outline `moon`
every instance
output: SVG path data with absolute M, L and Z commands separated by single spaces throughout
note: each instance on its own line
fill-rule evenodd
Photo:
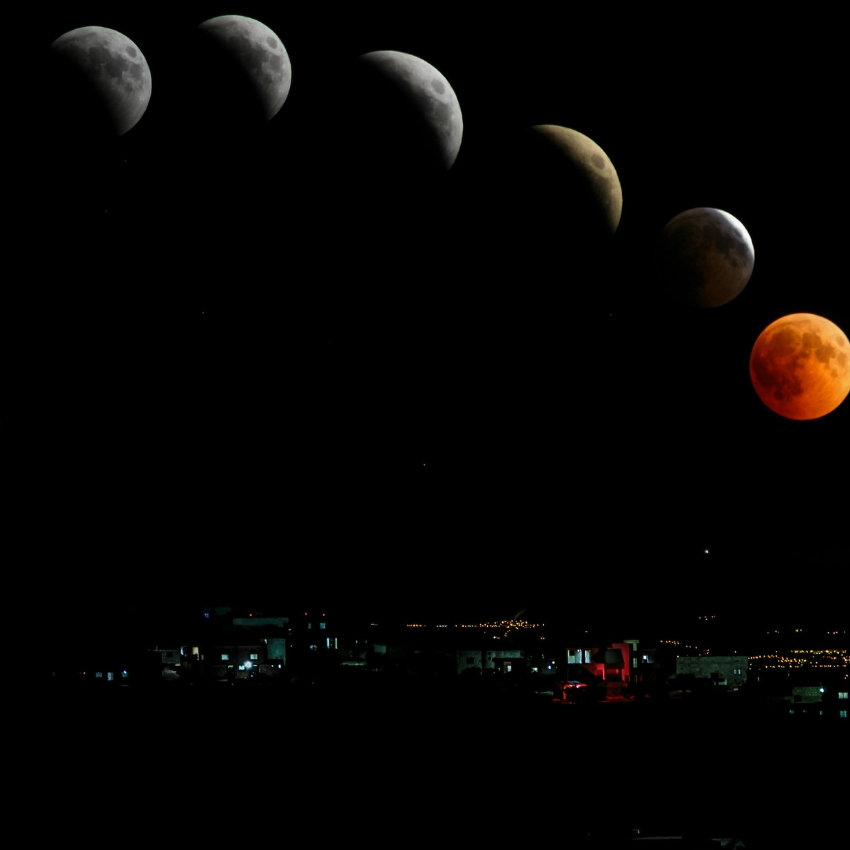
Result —
M 463 133 L 462 113 L 454 90 L 444 75 L 423 59 L 399 51 L 383 50 L 362 54 L 339 67 L 339 78 L 332 81 L 326 93 L 328 103 L 323 128 L 317 134 L 319 143 L 326 145 L 326 162 L 321 170 L 326 177 L 333 173 L 332 184 L 361 197 L 386 197 L 386 193 L 405 191 L 415 185 L 427 189 L 430 179 L 438 179 L 452 169 L 460 150 Z
M 623 204 L 622 188 L 618 175 L 609 157 L 597 143 L 577 130 L 558 125 L 534 125 L 522 136 L 515 156 L 518 175 L 530 206 L 546 206 L 546 214 L 565 219 L 572 227 L 584 232 L 594 231 L 608 235 L 614 234 L 619 226 Z
M 508 132 L 492 138 L 492 179 L 485 187 L 481 205 L 487 239 L 481 250 L 491 250 L 497 244 L 500 271 L 514 277 L 563 282 L 574 309 L 581 304 L 599 306 L 611 279 L 606 272 L 614 255 L 612 248 L 623 210 L 623 195 L 619 176 L 609 156 L 597 142 L 576 129 L 552 124 L 525 126 L 515 133 Z M 545 283 L 539 291 L 548 300 L 547 308 L 534 310 L 536 323 L 556 314 L 552 285 Z
M 709 308 L 726 304 L 738 296 L 750 280 L 754 264 L 754 247 L 748 232 L 739 220 L 727 212 L 715 208 L 701 207 L 682 212 L 669 221 L 659 237 L 656 253 L 658 270 L 663 284 L 674 299 L 690 307 Z
M 278 36 L 266 25 L 254 19 L 237 15 L 225 15 L 212 18 L 199 25 L 198 32 L 212 50 L 212 63 L 227 66 L 221 70 L 232 78 L 229 82 L 235 85 L 243 85 L 250 90 L 254 100 L 265 120 L 270 120 L 280 111 L 289 94 L 291 83 L 291 65 L 287 52 Z
M 778 415 L 794 420 L 809 420 L 823 417 L 838 407 L 850 392 L 850 340 L 839 327 L 827 319 L 813 314 L 799 313 L 785 316 L 768 325 L 757 338 L 750 357 L 750 375 L 754 389 L 764 404 Z
M 139 48 L 126 36 L 114 30 L 97 26 L 88 26 L 69 31 L 50 44 L 50 53 L 59 66 L 55 70 L 55 79 L 61 89 L 57 93 L 68 115 L 80 125 L 88 120 L 108 126 L 113 134 L 122 135 L 135 126 L 146 111 L 151 95 L 151 74 L 146 60 Z M 97 128 L 85 128 L 97 132 Z
M 446 171 L 452 167 L 460 150 L 463 132 L 463 119 L 457 98 L 447 79 L 435 68 L 427 62 L 413 55 L 395 51 L 376 51 L 361 55 L 360 61 L 391 86 L 406 100 L 412 110 L 423 122 L 423 129 L 433 143 L 434 155 Z

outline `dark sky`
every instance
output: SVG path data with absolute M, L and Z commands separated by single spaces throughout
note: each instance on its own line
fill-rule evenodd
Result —
M 652 17 L 596 7 L 555 15 L 529 4 L 452 18 L 450 10 L 407 13 L 398 5 L 337 13 L 313 3 L 180 4 L 180 10 L 71 3 L 38 9 L 17 36 L 22 72 L 16 77 L 13 223 L 7 246 L 4 444 L 19 545 L 10 546 L 7 566 L 36 605 L 282 600 L 373 611 L 514 613 L 521 608 L 615 614 L 630 608 L 659 613 L 671 598 L 691 608 L 730 606 L 840 616 L 838 581 L 850 560 L 847 547 L 849 403 L 819 421 L 795 423 L 772 414 L 756 397 L 747 374 L 751 347 L 764 326 L 788 312 L 815 312 L 850 332 L 845 255 L 847 177 L 841 165 L 844 89 L 836 27 L 799 17 L 771 21 L 724 14 Z M 361 127 L 338 109 L 355 56 L 382 48 L 411 53 L 433 64 L 451 83 L 462 109 L 465 136 L 450 173 L 425 185 L 389 185 L 340 172 Z M 533 123 L 578 129 L 602 147 L 618 170 L 625 205 L 615 240 L 599 264 L 575 263 L 551 233 L 544 247 L 526 244 L 525 211 L 513 202 L 505 179 L 511 140 Z M 52 122 L 51 85 L 42 70 L 47 45 L 70 29 L 90 24 L 115 28 L 139 45 L 151 69 L 154 93 L 139 125 L 113 144 L 79 151 Z M 292 62 L 292 88 L 281 112 L 260 130 L 201 130 L 196 106 L 216 102 L 187 46 L 194 26 L 219 13 L 255 17 L 279 35 Z M 653 244 L 669 218 L 697 205 L 724 209 L 746 225 L 755 246 L 755 271 L 743 294 L 724 307 L 698 312 L 669 303 L 652 273 Z

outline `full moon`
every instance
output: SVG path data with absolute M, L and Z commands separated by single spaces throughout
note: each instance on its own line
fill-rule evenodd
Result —
M 657 245 L 657 263 L 663 284 L 674 299 L 690 307 L 707 308 L 724 305 L 734 299 L 744 289 L 752 274 L 754 263 L 754 250 L 752 241 L 747 231 L 738 219 L 726 212 L 715 208 L 700 207 L 682 212 L 669 221 L 662 232 Z
M 60 105 L 77 113 L 71 116 L 75 120 L 98 122 L 103 121 L 117 135 L 122 135 L 136 125 L 146 111 L 151 95 L 151 75 L 145 58 L 137 46 L 123 34 L 107 28 L 96 26 L 87 26 L 70 31 L 61 36 L 50 45 L 51 56 L 60 64 L 56 71 L 56 82 L 61 88 L 58 96 L 66 102 Z
M 756 341 L 750 359 L 750 375 L 755 391 L 766 406 L 779 415 L 796 420 L 807 420 L 819 418 L 831 412 L 840 405 L 850 392 L 850 340 L 839 327 L 825 318 L 812 314 L 800 313 L 788 315 L 776 320 L 763 330 Z

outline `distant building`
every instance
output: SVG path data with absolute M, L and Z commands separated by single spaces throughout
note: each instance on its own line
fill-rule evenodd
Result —
M 458 675 L 469 670 L 475 670 L 480 671 L 493 670 L 499 673 L 510 673 L 518 670 L 522 662 L 523 656 L 521 650 L 517 649 L 483 650 L 459 650 L 454 651 Z
M 427 671 L 432 674 L 449 677 L 472 672 L 480 673 L 491 672 L 498 674 L 518 673 L 527 669 L 527 658 L 523 649 L 512 640 L 495 636 L 486 629 L 474 627 L 427 627 L 406 628 L 404 633 L 396 636 L 384 635 L 372 641 L 367 663 L 374 669 L 398 668 L 421 673 Z
M 289 623 L 289 617 L 279 616 L 281 617 L 255 616 L 250 614 L 245 617 L 233 617 L 232 622 L 234 626 L 247 627 L 275 626 L 281 628 L 286 628 Z
M 183 660 L 183 654 L 180 647 L 176 648 L 170 649 L 159 649 L 162 665 L 175 667 L 180 665 Z
M 793 703 L 819 703 L 823 701 L 823 696 L 825 688 L 821 686 L 797 686 L 792 687 L 791 698 Z
M 586 684 L 595 693 L 597 698 L 620 698 L 624 696 L 630 684 L 640 679 L 640 673 L 636 664 L 639 640 L 632 639 L 628 641 L 613 643 L 606 647 L 594 646 L 572 646 L 566 648 L 566 675 L 568 681 Z
M 291 630 L 289 617 L 279 615 L 269 616 L 263 613 L 244 609 L 236 613 L 228 606 L 203 609 L 204 621 L 201 627 L 195 631 L 196 637 L 193 646 L 185 646 L 181 649 L 183 674 L 213 679 L 274 678 L 280 677 L 287 664 Z
M 636 640 L 620 643 L 613 643 L 607 647 L 566 647 L 566 658 L 568 666 L 577 665 L 583 668 L 601 681 L 627 683 L 632 680 L 632 656 L 637 644 Z
M 726 686 L 732 689 L 736 689 L 747 683 L 748 657 L 741 655 L 729 656 L 679 656 L 676 660 L 676 675 L 692 675 L 697 679 L 709 680 L 718 685 Z
M 850 688 L 846 679 L 839 687 L 833 690 L 828 691 L 829 697 L 829 701 L 833 706 L 835 711 L 840 719 L 847 721 L 850 714 Z
M 258 630 L 240 629 L 238 627 L 226 632 L 221 632 L 199 647 L 199 654 L 192 653 L 192 657 L 198 659 L 201 671 L 207 676 L 214 679 L 230 678 L 234 679 L 251 678 L 258 675 L 277 678 L 286 662 L 285 637 L 262 637 Z

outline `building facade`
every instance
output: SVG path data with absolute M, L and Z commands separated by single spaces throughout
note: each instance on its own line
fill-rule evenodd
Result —
M 746 683 L 748 668 L 748 657 L 743 655 L 715 656 L 678 656 L 676 662 L 676 675 L 692 675 L 697 679 L 706 679 L 718 685 L 725 686 L 731 689 L 738 689 Z

